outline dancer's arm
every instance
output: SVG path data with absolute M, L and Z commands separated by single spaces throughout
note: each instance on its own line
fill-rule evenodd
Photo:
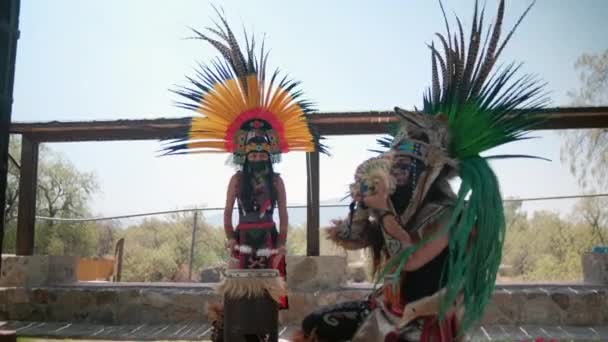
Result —
M 387 213 L 387 215 L 382 214 L 377 218 L 382 222 L 378 222 L 383 225 L 387 233 L 391 235 L 394 238 L 400 241 L 403 245 L 408 246 L 412 244 L 412 240 L 408 233 L 400 225 L 397 221 L 395 214 L 390 208 L 388 190 L 383 182 L 376 184 L 376 189 L 374 193 L 355 198 L 356 201 L 362 201 L 366 206 L 382 213 Z
M 240 174 L 236 172 L 230 180 L 227 191 L 226 198 L 224 213 L 224 228 L 227 239 L 229 246 L 231 243 L 230 249 L 234 243 L 234 230 L 232 222 L 232 216 L 237 193 Z
M 442 231 L 439 223 L 430 223 L 423 231 L 426 235 L 422 237 L 422 239 L 429 238 L 429 240 L 412 254 L 404 266 L 405 271 L 414 271 L 425 265 L 436 257 L 448 246 L 449 242 L 448 238 L 449 236 L 448 232 Z M 389 233 L 392 231 L 402 231 L 407 235 L 402 227 L 393 215 L 386 215 L 383 220 L 383 224 L 385 228 Z M 414 244 L 410 241 L 406 242 L 400 239 L 404 249 Z
M 277 201 L 278 203 L 280 227 L 279 230 L 279 235 L 277 243 L 278 247 L 285 247 L 287 238 L 288 230 L 288 215 L 286 201 L 286 192 L 284 183 L 281 177 L 277 175 L 275 179 L 275 188 L 277 192 L 278 197 Z
M 426 243 L 412 254 L 404 266 L 406 271 L 412 271 L 418 269 L 438 256 L 449 244 L 448 233 L 441 231 L 440 227 L 441 223 L 432 222 L 422 230 L 424 235 L 422 238 L 431 237 Z M 404 248 L 412 246 L 414 242 L 403 226 L 398 222 L 397 218 L 394 214 L 381 215 L 381 223 L 388 234 L 399 240 Z M 388 189 L 381 183 L 376 186 L 376 192 L 370 195 L 367 195 L 362 198 L 363 202 L 369 207 L 384 212 L 390 212 Z

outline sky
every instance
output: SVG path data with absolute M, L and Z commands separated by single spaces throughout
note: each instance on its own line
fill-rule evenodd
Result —
M 97 1 L 56 0 L 22 2 L 15 82 L 13 121 L 24 122 L 103 120 L 184 117 L 192 114 L 175 106 L 177 96 L 168 90 L 185 84 L 185 77 L 194 73 L 197 63 L 210 61 L 218 54 L 202 41 L 185 39 L 192 36 L 190 27 L 200 29 L 211 25 L 216 17 L 210 1 L 112 0 Z M 302 89 L 320 111 L 390 110 L 395 106 L 412 109 L 421 105 L 423 92 L 430 82 L 430 54 L 426 45 L 432 42 L 434 33 L 445 31 L 438 1 L 419 0 L 399 1 L 272 1 L 216 1 L 224 10 L 233 28 L 240 34 L 243 27 L 265 41 L 270 50 L 270 66 L 277 67 L 302 83 Z M 118 142 L 53 143 L 50 148 L 63 154 L 80 170 L 97 174 L 101 191 L 92 198 L 92 214 L 107 216 L 191 207 L 222 207 L 224 202 L 226 186 L 234 169 L 225 165 L 226 155 L 208 155 L 157 157 L 158 141 L 128 141 Z M 580 85 L 573 65 L 581 53 L 598 53 L 608 48 L 608 2 L 601 0 L 566 1 L 538 0 L 501 56 L 501 62 L 521 61 L 525 63 L 522 71 L 537 74 L 547 82 L 553 106 L 569 105 L 567 93 Z M 492 164 L 500 180 L 504 196 L 520 198 L 579 194 L 583 191 L 560 158 L 561 134 L 556 131 L 536 131 L 537 139 L 499 147 L 495 153 L 525 153 L 550 158 L 551 162 L 532 160 L 500 161 Z M 368 149 L 375 147 L 375 136 L 329 137 L 326 142 L 332 155 L 321 157 L 321 200 L 332 202 L 343 196 L 358 164 L 373 155 Z M 291 152 L 277 168 L 285 180 L 289 204 L 302 204 L 306 202 L 305 155 Z M 458 14 L 468 33 L 474 1 L 443 1 L 448 15 Z M 510 28 L 531 1 L 517 0 L 506 3 L 505 26 Z M 526 210 L 543 209 L 569 213 L 573 201 L 527 202 Z M 497 1 L 487 0 L 486 16 L 494 18 Z

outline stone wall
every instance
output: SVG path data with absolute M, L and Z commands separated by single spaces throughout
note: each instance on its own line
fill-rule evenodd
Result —
M 76 261 L 69 258 L 35 256 L 23 258 L 3 258 L 2 283 L 0 290 L 0 320 L 27 320 L 85 322 L 113 324 L 174 323 L 206 320 L 208 303 L 222 301 L 214 290 L 214 284 L 174 283 L 170 284 L 120 283 L 65 284 L 74 279 Z M 608 325 L 608 285 L 582 285 L 558 286 L 554 285 L 542 286 L 508 285 L 498 286 L 483 319 L 483 324 L 518 325 L 562 325 L 589 326 Z M 346 260 L 342 257 L 287 257 L 290 309 L 282 313 L 283 324 L 298 324 L 306 314 L 321 306 L 365 298 L 371 291 L 371 284 L 346 284 Z
M 0 288 L 0 320 L 28 320 L 84 322 L 114 324 L 173 323 L 206 320 L 207 304 L 222 300 L 214 292 L 213 287 L 204 284 L 175 286 L 151 286 L 143 287 L 135 285 L 60 286 L 33 288 Z M 483 319 L 483 324 L 514 325 L 593 326 L 608 325 L 608 287 L 579 286 L 527 287 L 513 285 L 498 287 Z M 283 324 L 298 324 L 306 314 L 321 306 L 364 298 L 372 289 L 368 286 L 344 286 L 340 288 L 315 291 L 294 290 L 289 293 L 290 309 L 282 313 Z

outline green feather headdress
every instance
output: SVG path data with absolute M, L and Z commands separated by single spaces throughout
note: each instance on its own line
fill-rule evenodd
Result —
M 529 130 L 543 119 L 538 113 L 547 102 L 544 86 L 536 77 L 530 75 L 516 76 L 522 64 L 512 63 L 494 70 L 497 59 L 517 27 L 533 5 L 528 7 L 504 40 L 500 40 L 504 13 L 504 1 L 500 0 L 495 21 L 484 34 L 484 9 L 479 13 L 476 1 L 468 48 L 465 44 L 464 33 L 460 20 L 456 17 L 458 28 L 452 36 L 443 6 L 440 1 L 448 35 L 437 34 L 443 51 L 439 52 L 434 43 L 430 45 L 432 60 L 432 85 L 425 94 L 421 112 L 414 113 L 395 108 L 403 120 L 398 131 L 391 137 L 378 140 L 382 146 L 395 148 L 423 131 L 428 142 L 426 150 L 430 150 L 427 161 L 426 180 L 418 184 L 406 218 L 411 216 L 421 204 L 430 185 L 440 176 L 458 176 L 461 180 L 456 202 L 448 224 L 442 232 L 449 232 L 449 255 L 447 269 L 443 276 L 447 283 L 447 291 L 442 300 L 440 315 L 462 294 L 464 311 L 460 332 L 464 332 L 482 316 L 485 307 L 492 295 L 501 256 L 505 230 L 505 222 L 501 194 L 496 176 L 487 161 L 491 158 L 530 157 L 522 155 L 480 156 L 483 152 L 503 144 L 524 139 Z M 427 239 L 393 256 L 379 276 L 380 280 L 396 269 L 399 273 L 412 254 L 425 243 Z M 482 34 L 486 35 L 482 45 Z

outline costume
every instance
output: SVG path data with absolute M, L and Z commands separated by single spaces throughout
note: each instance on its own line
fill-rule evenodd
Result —
M 482 45 L 483 12 L 479 13 L 476 3 L 469 44 L 465 45 L 463 29 L 458 19 L 458 29 L 452 37 L 446 18 L 447 35 L 437 34 L 443 48 L 443 55 L 431 44 L 432 68 L 432 87 L 424 94 L 422 111 L 411 112 L 395 108 L 402 122 L 391 130 L 391 136 L 378 141 L 386 150 L 358 167 L 350 192 L 354 199 L 349 216 L 329 227 L 329 239 L 348 249 L 371 248 L 378 281 L 376 290 L 363 301 L 340 304 L 318 310 L 307 316 L 294 340 L 300 341 L 452 341 L 460 339 L 480 318 L 492 294 L 500 261 L 505 228 L 502 200 L 497 179 L 487 161 L 493 158 L 527 157 L 523 156 L 480 156 L 484 152 L 499 145 L 522 139 L 524 134 L 542 119 L 537 113 L 547 101 L 541 84 L 533 76 L 514 77 L 520 65 L 511 64 L 494 71 L 493 67 L 513 31 L 501 43 L 500 36 L 505 2 L 500 1 L 496 20 L 487 33 L 488 37 Z M 382 188 L 388 191 L 388 208 L 380 210 L 368 207 L 359 199 L 374 196 Z M 452 191 L 449 181 L 458 176 L 461 181 L 458 193 Z M 391 216 L 400 231 L 392 231 Z
M 273 213 L 277 204 L 277 182 L 282 182 L 272 168 L 272 164 L 280 161 L 281 154 L 293 151 L 326 151 L 319 142 L 320 137 L 314 133 L 305 116 L 312 111 L 310 102 L 302 99 L 302 93 L 298 88 L 299 83 L 279 75 L 278 69 L 268 78 L 266 68 L 268 56 L 262 45 L 257 56 L 255 39 L 246 37 L 246 49 L 242 51 L 225 18 L 220 14 L 220 23 L 203 33 L 196 31 L 196 38 L 208 42 L 220 52 L 221 57 L 208 64 L 202 64 L 195 78 L 188 78 L 191 85 L 175 91 L 189 101 L 178 104 L 199 114 L 191 119 L 188 129 L 169 138 L 164 148 L 165 154 L 231 152 L 231 162 L 240 168 L 234 178 L 237 190 L 236 198 L 239 211 L 239 222 L 232 236 L 236 242 L 230 251 L 238 269 L 259 270 L 250 272 L 228 272 L 220 289 L 225 295 L 241 297 L 262 295 L 267 292 L 280 303 L 282 308 L 287 308 L 284 285 L 285 271 L 285 260 L 277 251 L 279 243 L 285 243 L 285 236 L 279 236 L 273 218 Z M 280 276 L 276 278 L 270 268 L 275 268 Z M 252 156 L 263 159 L 253 161 Z M 222 317 L 216 310 L 215 317 Z

